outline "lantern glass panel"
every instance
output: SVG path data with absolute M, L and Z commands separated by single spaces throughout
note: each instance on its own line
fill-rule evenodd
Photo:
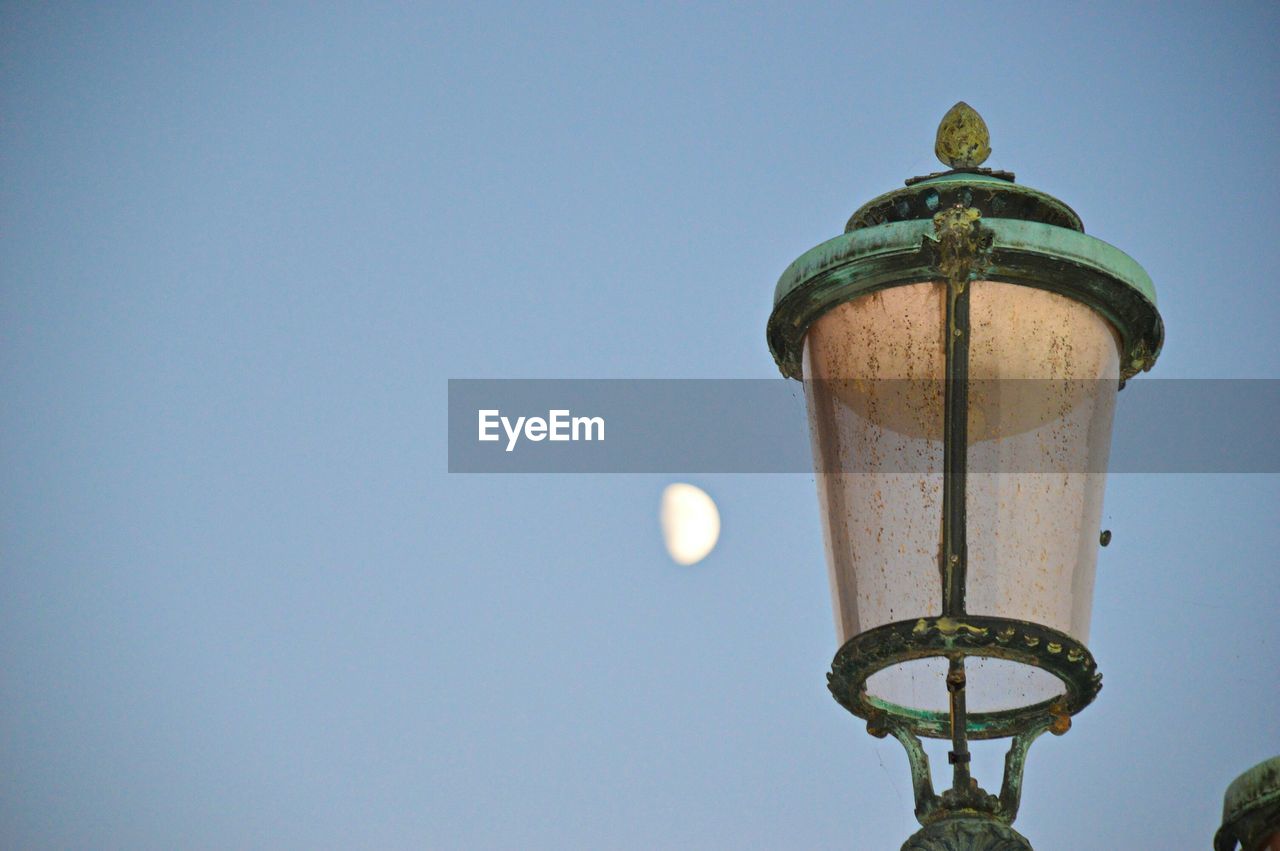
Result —
M 981 371 L 970 384 L 970 424 L 978 434 L 969 441 L 966 492 L 968 547 L 967 609 L 970 613 L 1026 620 L 1053 627 L 1087 644 L 1105 479 L 1119 374 L 1119 347 L 1110 323 L 1082 303 L 1056 294 L 1005 283 L 979 282 L 974 288 L 971 305 L 971 363 Z
M 973 284 L 970 299 L 970 389 L 967 500 L 968 573 L 966 585 L 968 613 L 1034 621 L 1087 640 L 1103 490 L 1119 366 L 1116 334 L 1101 316 L 1077 301 L 1042 290 L 982 280 Z M 946 286 L 923 282 L 871 293 L 831 309 L 812 325 L 805 339 L 803 368 L 836 625 L 840 643 L 865 630 L 895 621 L 941 614 L 942 586 L 938 563 L 941 534 Z M 1017 663 L 975 659 L 969 664 L 970 704 L 974 712 L 1010 708 L 1053 697 L 1062 687 L 1052 675 Z M 945 660 L 925 658 L 879 672 L 867 683 L 870 694 L 906 707 L 945 709 Z

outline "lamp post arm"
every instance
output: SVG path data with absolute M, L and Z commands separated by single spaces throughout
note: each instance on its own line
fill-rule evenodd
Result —
M 1005 758 L 1005 768 L 1000 795 L 1001 813 L 1011 822 L 1015 819 L 1019 808 L 1026 757 L 1031 744 L 1042 734 L 1052 728 L 1057 721 L 1058 716 L 1054 716 L 1014 736 L 1009 750 Z
M 919 738 L 909 730 L 898 724 L 878 725 L 877 720 L 868 721 L 868 731 L 873 735 L 883 738 L 886 733 L 891 735 L 901 743 L 907 755 L 911 772 L 916 816 L 921 822 L 938 807 L 939 801 L 932 784 L 930 762 Z

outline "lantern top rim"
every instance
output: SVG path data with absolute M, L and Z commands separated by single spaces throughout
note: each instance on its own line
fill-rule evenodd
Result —
M 991 251 L 983 278 L 1049 290 L 1081 301 L 1095 309 L 1114 326 L 1121 336 L 1122 380 L 1151 368 L 1161 350 L 1164 334 L 1153 283 L 1141 265 L 1118 248 L 1081 232 L 1036 221 L 981 217 L 983 225 L 991 234 Z M 801 343 L 812 321 L 836 305 L 888 287 L 940 279 L 934 221 L 921 219 L 889 222 L 848 231 L 809 250 L 794 261 L 781 276 L 774 291 L 774 307 L 768 323 L 767 338 L 778 367 L 785 377 L 801 378 Z
M 901 253 L 919 253 L 922 248 L 935 241 L 934 222 L 930 219 L 922 221 L 910 220 L 848 231 L 814 246 L 792 262 L 782 274 L 775 287 L 773 304 L 777 307 L 814 278 L 849 264 L 881 255 Z M 983 226 L 993 229 L 996 248 L 1007 246 L 1093 266 L 1115 277 L 1156 306 L 1157 300 L 1155 285 L 1141 265 L 1118 247 L 1092 236 L 1023 220 L 982 218 Z M 936 270 L 930 270 L 921 280 L 937 279 Z

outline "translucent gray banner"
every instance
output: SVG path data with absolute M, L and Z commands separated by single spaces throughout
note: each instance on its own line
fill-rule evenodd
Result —
M 823 462 L 823 472 L 939 473 L 941 469 L 940 420 L 942 381 L 832 381 L 809 385 L 780 379 L 600 380 L 449 379 L 448 386 L 448 466 L 451 473 L 811 473 L 815 470 L 805 392 L 821 397 L 826 417 L 854 424 L 860 437 Z M 1280 421 L 1280 381 L 1267 379 L 1136 379 L 1116 396 L 1111 452 L 1054 450 L 1072 441 L 1098 443 L 1110 414 L 1094 412 L 1088 426 L 1071 426 L 1074 412 L 1114 393 L 1115 383 L 1014 379 L 970 382 L 969 391 L 979 414 L 971 415 L 969 469 L 976 473 L 1280 473 L 1275 429 Z M 994 416 L 1009 429 L 988 423 Z

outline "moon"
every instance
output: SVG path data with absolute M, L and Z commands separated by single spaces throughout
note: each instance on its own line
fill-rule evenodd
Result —
M 715 547 L 719 537 L 721 524 L 719 512 L 714 501 L 706 492 L 696 486 L 684 483 L 673 483 L 665 488 L 661 498 L 660 521 L 665 545 L 670 556 L 677 564 L 686 566 L 696 564 L 707 556 Z

